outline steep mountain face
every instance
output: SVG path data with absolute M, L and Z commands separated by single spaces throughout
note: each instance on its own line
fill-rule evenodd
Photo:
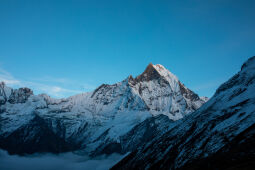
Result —
M 158 64 L 156 65 L 149 64 L 144 72 L 140 75 L 134 79 L 131 76 L 129 79 L 129 84 L 133 89 L 143 100 L 150 109 L 150 111 L 153 115 L 162 114 L 167 115 L 170 119 L 177 120 L 201 107 L 204 102 L 200 97 L 189 89 L 184 86 L 178 79 L 178 78 L 162 66 Z
M 214 96 L 205 104 L 199 109 L 193 113 L 178 121 L 172 122 L 165 134 L 156 137 L 145 145 L 140 147 L 126 157 L 111 169 L 254 169 L 255 153 L 255 93 L 255 57 L 252 57 L 242 65 L 241 71 L 225 83 L 219 87 Z
M 12 89 L 0 83 L 0 147 L 7 150 L 11 153 L 19 153 L 17 154 L 40 152 L 63 152 L 77 149 L 81 149 L 85 152 L 94 155 L 117 152 L 122 153 L 132 150 L 141 144 L 148 141 L 153 135 L 147 132 L 152 131 L 156 134 L 163 132 L 162 128 L 163 127 L 168 127 L 168 124 L 183 117 L 199 108 L 207 99 L 201 98 L 182 84 L 177 77 L 162 66 L 149 64 L 145 71 L 135 79 L 131 76 L 121 82 L 111 85 L 103 84 L 92 92 L 81 94 L 64 99 L 55 99 L 51 98 L 45 94 L 35 95 L 29 88 Z M 159 124 L 162 120 L 162 127 Z M 149 119 L 144 122 L 148 117 Z M 156 117 L 160 120 L 155 119 Z

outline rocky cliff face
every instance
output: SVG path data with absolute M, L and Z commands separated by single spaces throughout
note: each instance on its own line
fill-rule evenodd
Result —
M 254 145 L 255 143 L 255 93 L 255 57 L 252 57 L 242 66 L 241 71 L 225 83 L 219 87 L 214 96 L 205 104 L 200 109 L 180 120 L 172 122 L 166 133 L 156 137 L 146 144 L 140 147 L 126 157 L 111 169 L 254 169 L 255 153 Z
M 187 88 L 171 73 L 161 65 L 154 65 L 150 64 L 142 74 L 135 78 L 129 77 L 121 82 L 111 85 L 103 84 L 92 92 L 80 94 L 64 99 L 54 99 L 44 94 L 40 95 L 33 95 L 33 93 L 29 88 L 12 89 L 1 83 L 0 88 L 0 147 L 7 150 L 12 153 L 17 153 L 21 154 L 25 153 L 44 152 L 60 152 L 81 149 L 86 152 L 96 155 L 106 153 L 118 152 L 123 153 L 131 150 L 143 142 L 147 141 L 151 136 L 141 127 L 146 127 L 145 129 L 151 130 L 147 121 L 140 125 L 147 118 L 157 126 L 160 124 L 155 123 L 153 117 L 159 115 L 167 115 L 161 120 L 166 124 L 172 120 L 177 120 L 194 111 L 200 107 L 206 101 Z M 146 140 L 142 140 L 140 136 L 144 136 Z M 127 139 L 133 139 L 133 143 Z M 137 127 L 137 131 L 133 130 Z

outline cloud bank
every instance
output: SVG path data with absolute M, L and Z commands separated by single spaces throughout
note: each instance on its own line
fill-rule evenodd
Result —
M 106 170 L 110 168 L 119 161 L 123 158 L 123 155 L 115 154 L 113 154 L 109 156 L 102 156 L 92 159 L 88 159 L 90 158 L 86 156 L 82 156 L 72 153 L 68 153 L 56 155 L 50 154 L 37 155 L 27 156 L 23 157 L 15 155 L 9 155 L 6 151 L 0 150 L 0 169 L 3 170 L 22 170 L 20 169 L 29 170 L 58 170 L 56 169 L 65 170 Z

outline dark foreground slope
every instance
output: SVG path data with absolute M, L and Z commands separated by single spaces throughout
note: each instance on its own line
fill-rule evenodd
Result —
M 240 72 L 238 73 L 225 83 L 219 87 L 214 96 L 204 105 L 197 111 L 181 120 L 175 122 L 165 134 L 154 139 L 146 145 L 142 146 L 131 153 L 111 169 L 255 169 L 255 91 L 255 57 L 253 57 L 243 64 Z

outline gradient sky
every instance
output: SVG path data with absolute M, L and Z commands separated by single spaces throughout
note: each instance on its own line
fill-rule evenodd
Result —
M 29 1 L 21 0 L 0 0 L 0 80 L 6 81 L 9 86 L 16 87 L 27 86 L 33 89 L 35 93 L 47 93 L 54 97 L 65 97 L 85 91 L 91 91 L 102 83 L 112 84 L 121 81 L 131 75 L 136 76 L 141 73 L 150 62 L 163 65 L 178 77 L 185 85 L 202 96 L 212 96 L 218 86 L 237 72 L 244 61 L 255 54 L 255 0 L 178 0 L 174 1 L 164 0 L 157 0 L 153 1 L 147 0 L 104 0 L 100 1 L 96 0 L 87 1 L 83 0 L 54 0 L 33 0 Z

